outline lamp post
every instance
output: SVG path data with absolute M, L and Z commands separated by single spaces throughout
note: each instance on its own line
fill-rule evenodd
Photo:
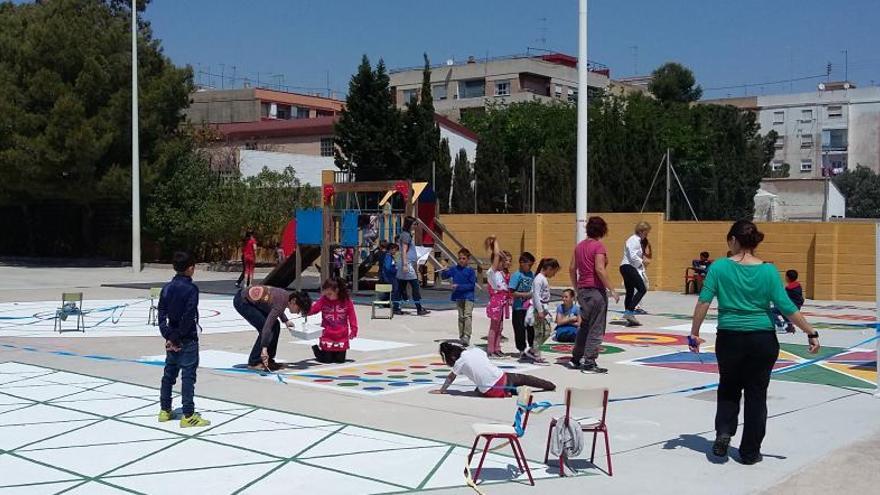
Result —
M 580 242 L 586 238 L 585 228 L 587 219 L 588 179 L 588 97 L 587 20 L 587 0 L 579 0 L 579 40 L 578 63 L 578 107 L 576 190 L 576 241 Z
M 131 9 L 132 81 L 132 99 L 131 103 L 132 125 L 132 167 L 131 171 L 132 185 L 132 271 L 136 273 L 141 272 L 140 207 L 140 186 L 139 147 L 138 108 L 137 29 L 136 0 L 132 0 Z

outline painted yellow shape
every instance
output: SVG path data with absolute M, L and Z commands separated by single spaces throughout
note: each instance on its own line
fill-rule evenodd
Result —
M 381 200 L 378 205 L 381 207 L 385 205 L 390 199 L 394 194 L 397 191 L 393 190 L 388 190 Z
M 778 359 L 790 361 L 795 363 L 799 363 L 805 360 L 804 359 L 796 355 L 780 349 Z
M 877 371 L 873 370 L 859 369 L 847 364 L 837 363 L 822 363 L 820 366 L 849 376 L 866 382 L 872 384 L 876 383 L 877 377 Z
M 412 199 L 412 204 L 415 205 L 420 195 L 426 188 L 428 184 L 427 182 L 419 182 L 417 183 L 412 183 L 413 192 Z

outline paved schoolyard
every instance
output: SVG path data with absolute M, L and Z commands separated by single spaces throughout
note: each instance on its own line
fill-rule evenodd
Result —
M 163 493 L 196 486 L 210 493 L 263 491 L 315 493 L 395 493 L 431 489 L 446 493 L 470 493 L 462 474 L 466 451 L 472 441 L 471 423 L 513 421 L 514 399 L 492 400 L 461 395 L 439 396 L 427 393 L 445 372 L 434 357 L 438 340 L 456 336 L 455 311 L 436 311 L 427 317 L 408 316 L 370 321 L 368 306 L 358 305 L 362 338 L 345 366 L 327 367 L 310 362 L 310 346 L 284 335 L 278 357 L 294 365 L 279 376 L 261 376 L 238 369 L 256 334 L 232 309 L 229 295 L 202 295 L 202 361 L 195 403 L 215 425 L 196 432 L 154 422 L 163 346 L 156 327 L 147 326 L 147 290 L 106 285 L 160 284 L 172 274 L 156 267 L 136 275 L 122 268 L 29 268 L 0 266 L 0 468 L 0 493 Z M 785 493 L 867 492 L 877 486 L 880 401 L 872 396 L 876 372 L 872 344 L 849 349 L 874 335 L 872 304 L 809 300 L 805 310 L 820 329 L 828 359 L 806 366 L 802 335 L 782 337 L 781 371 L 770 385 L 770 413 L 764 463 L 743 467 L 734 459 L 716 465 L 707 455 L 713 437 L 714 391 L 671 393 L 716 382 L 711 349 L 699 356 L 690 355 L 681 341 L 687 330 L 695 296 L 650 292 L 643 304 L 651 313 L 636 330 L 609 323 L 606 353 L 599 359 L 611 370 L 607 376 L 584 375 L 557 365 L 526 370 L 555 382 L 558 386 L 609 387 L 615 402 L 608 408 L 615 476 L 609 477 L 585 461 L 574 463 L 583 476 L 558 480 L 555 463 L 542 464 L 547 423 L 562 412 L 556 407 L 531 418 L 522 443 L 539 486 L 523 485 L 506 446 L 492 453 L 484 493 L 542 493 L 552 491 L 599 490 L 605 493 L 748 493 L 773 490 Z M 54 334 L 52 316 L 62 290 L 84 291 L 87 332 Z M 236 274 L 197 272 L 195 280 L 230 286 Z M 475 310 L 474 337 L 485 335 L 488 323 L 481 308 Z M 504 350 L 513 351 L 511 326 L 506 322 Z M 561 401 L 561 392 L 537 394 L 538 400 Z M 548 348 L 548 356 L 563 356 L 564 346 Z M 512 359 L 498 363 L 508 367 L 521 367 Z

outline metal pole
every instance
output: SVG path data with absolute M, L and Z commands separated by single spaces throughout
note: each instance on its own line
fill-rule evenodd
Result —
M 587 37 L 588 29 L 587 17 L 588 0 L 579 0 L 579 26 L 578 49 L 578 103 L 577 154 L 576 185 L 576 228 L 575 239 L 579 242 L 586 238 L 585 226 L 587 221 L 588 205 L 588 77 Z
M 136 2 L 132 0 L 131 5 L 131 56 L 132 70 L 131 74 L 132 94 L 131 98 L 132 140 L 132 168 L 131 172 L 132 186 L 132 271 L 136 273 L 141 271 L 141 245 L 140 232 L 141 228 L 140 205 L 139 129 L 138 124 L 139 114 L 138 110 L 137 29 Z
M 666 161 L 666 199 L 665 212 L 666 220 L 669 221 L 671 213 L 671 175 L 670 152 L 667 148 Z
M 876 301 L 875 336 L 880 336 L 880 222 L 875 225 L 875 295 Z M 880 372 L 877 373 L 877 386 L 875 394 L 875 397 L 880 398 Z M 877 363 L 880 363 L 880 339 L 876 343 Z
M 532 158 L 531 183 L 531 213 L 534 214 L 536 210 L 535 206 L 536 200 L 535 167 L 535 157 L 533 154 Z

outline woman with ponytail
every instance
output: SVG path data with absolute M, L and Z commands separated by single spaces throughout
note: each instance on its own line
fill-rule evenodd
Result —
M 718 319 L 715 352 L 720 373 L 715 421 L 716 438 L 713 447 L 713 454 L 719 457 L 727 456 L 728 446 L 737 429 L 741 397 L 744 393 L 744 425 L 739 450 L 741 463 L 749 465 L 762 461 L 760 449 L 765 434 L 767 415 L 767 391 L 772 371 L 779 353 L 779 346 L 771 313 L 771 302 L 797 326 L 806 333 L 810 353 L 819 352 L 818 334 L 804 318 L 788 297 L 776 268 L 773 264 L 764 262 L 754 253 L 764 236 L 751 221 L 742 220 L 734 223 L 727 235 L 731 256 L 716 261 L 710 266 L 694 311 L 691 334 L 689 338 L 690 349 L 696 353 L 704 341 L 700 336 L 700 329 L 713 299 L 718 298 Z

